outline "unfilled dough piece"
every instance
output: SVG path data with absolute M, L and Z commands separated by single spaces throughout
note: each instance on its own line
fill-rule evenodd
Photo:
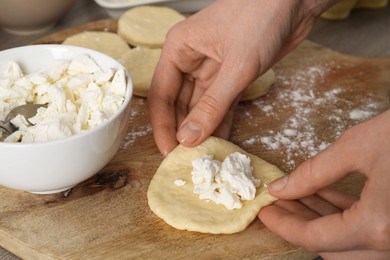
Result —
M 169 29 L 175 24 L 185 19 L 185 17 L 173 9 L 167 7 L 151 6 L 141 6 L 130 9 L 120 16 L 118 23 L 118 34 L 124 38 L 130 45 L 137 46 L 142 46 L 152 48 L 162 48 L 166 35 Z
M 274 83 L 275 83 L 276 79 L 273 69 L 269 69 L 269 70 L 255 80 L 248 88 L 244 90 L 241 96 L 240 101 L 247 101 L 255 99 L 266 94 Z
M 261 208 L 273 202 L 275 198 L 269 194 L 267 189 L 264 185 L 284 175 L 276 166 L 272 165 L 257 157 L 246 152 L 232 143 L 216 137 L 210 137 L 205 142 L 198 146 L 193 148 L 189 148 L 179 145 L 164 159 L 151 181 L 147 194 L 148 202 L 151 210 L 168 224 L 180 230 L 198 231 L 203 233 L 226 234 L 239 232 L 245 229 L 256 217 Z M 254 169 L 253 175 L 257 178 L 262 180 L 262 184 L 257 190 L 255 199 L 250 201 L 244 201 L 242 209 L 228 210 L 222 205 L 218 205 L 213 202 L 208 202 L 199 199 L 197 194 L 193 193 L 193 184 L 191 178 L 192 164 L 192 160 L 202 155 L 208 154 L 212 154 L 216 160 L 223 161 L 226 156 L 237 151 L 246 154 L 251 158 L 251 163 Z M 185 186 L 175 186 L 174 181 L 180 179 L 186 181 Z
M 130 48 L 126 41 L 120 36 L 114 33 L 109 32 L 105 32 L 85 31 L 86 32 L 79 33 L 69 37 L 62 43 L 68 45 L 73 45 L 93 49 L 99 51 L 108 55 L 115 59 L 117 59 L 130 49 Z
M 161 49 L 152 49 L 141 47 L 137 47 L 127 51 L 118 60 L 128 71 L 131 77 L 133 84 L 133 93 L 138 96 L 143 97 L 147 97 L 155 68 L 159 59 L 161 53 Z

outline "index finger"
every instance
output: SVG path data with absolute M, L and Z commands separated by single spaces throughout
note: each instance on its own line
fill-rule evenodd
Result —
M 168 57 L 165 51 L 163 50 L 159 61 L 155 69 L 151 85 L 148 96 L 149 114 L 150 120 L 152 125 L 154 138 L 157 146 L 161 153 L 165 156 L 178 144 L 176 137 L 176 127 L 175 104 L 176 99 L 179 93 L 182 80 L 182 73 Z

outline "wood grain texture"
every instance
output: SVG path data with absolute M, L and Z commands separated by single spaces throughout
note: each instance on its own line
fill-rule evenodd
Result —
M 312 259 L 314 255 L 293 246 L 270 232 L 259 220 L 255 220 L 245 231 L 231 235 L 210 235 L 176 230 L 166 224 L 152 213 L 147 204 L 146 193 L 150 180 L 163 159 L 155 146 L 149 121 L 146 100 L 135 97 L 132 103 L 132 111 L 127 135 L 114 159 L 98 174 L 67 192 L 50 195 L 36 195 L 0 187 L 0 245 L 22 258 L 37 259 L 53 259 L 57 258 L 72 259 L 117 259 L 121 258 L 160 259 L 168 258 L 176 259 L 197 257 L 203 259 Z M 269 93 L 261 99 L 240 104 L 236 111 L 236 118 L 230 141 L 246 150 L 276 165 L 285 172 L 289 172 L 311 154 L 300 145 L 295 149 L 281 145 L 271 147 L 262 141 L 264 137 L 276 138 L 278 134 L 292 128 L 291 119 L 295 119 L 299 124 L 296 129 L 303 133 L 308 133 L 315 137 L 310 148 L 318 149 L 321 144 L 333 142 L 339 135 L 339 130 L 344 130 L 361 121 L 351 118 L 351 112 L 358 110 L 371 112 L 370 117 L 389 108 L 390 74 L 390 58 L 360 58 L 339 54 L 307 40 L 275 66 L 277 81 Z M 33 43 L 60 43 L 69 35 L 85 30 L 116 30 L 116 20 L 103 20 L 65 30 L 41 39 Z M 357 174 L 353 174 L 335 186 L 357 195 L 364 182 L 364 178 Z M 337 120 L 330 116 L 335 113 Z M 375 105 L 367 107 L 367 102 Z M 306 99 L 299 101 L 299 96 Z

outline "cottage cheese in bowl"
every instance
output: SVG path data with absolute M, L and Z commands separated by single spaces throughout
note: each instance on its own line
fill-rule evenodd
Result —
M 11 61 L 3 75 L 0 75 L 0 120 L 4 120 L 6 115 L 16 106 L 28 103 L 41 104 L 47 104 L 47 108 L 43 107 L 38 110 L 37 115 L 31 118 L 25 118 L 19 115 L 10 122 L 19 129 L 6 138 L 3 142 L 18 142 L 29 143 L 51 141 L 65 138 L 87 130 L 92 129 L 101 124 L 118 111 L 124 100 L 126 85 L 125 71 L 121 68 L 117 69 L 110 68 L 103 71 L 89 55 L 82 54 L 70 60 L 56 60 L 40 70 L 26 74 L 17 62 Z
M 116 153 L 126 133 L 130 112 L 130 104 L 132 96 L 132 81 L 125 68 L 113 58 L 94 50 L 73 46 L 49 44 L 45 45 L 34 45 L 15 48 L 0 52 L 0 121 L 4 118 L 13 107 L 27 103 L 47 104 L 47 107 L 39 108 L 35 116 L 28 119 L 18 116 L 11 122 L 19 129 L 0 143 L 0 185 L 15 189 L 38 193 L 53 193 L 66 190 L 91 177 L 108 164 Z

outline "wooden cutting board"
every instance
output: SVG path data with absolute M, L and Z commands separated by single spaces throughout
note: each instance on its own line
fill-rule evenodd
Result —
M 153 214 L 147 205 L 146 192 L 150 181 L 163 158 L 159 153 L 154 143 L 145 99 L 134 97 L 128 133 L 115 157 L 104 169 L 88 180 L 80 184 L 68 192 L 49 195 L 37 195 L 0 187 L 0 245 L 22 258 L 37 259 L 124 259 L 134 258 L 143 259 L 189 259 L 194 258 L 209 259 L 312 259 L 314 255 L 292 245 L 272 233 L 257 219 L 243 232 L 230 235 L 211 235 L 177 230 L 169 226 Z M 289 172 L 301 162 L 333 142 L 344 130 L 389 108 L 390 74 L 390 58 L 360 58 L 343 55 L 313 43 L 306 41 L 274 67 L 278 80 L 265 97 L 238 105 L 231 141 L 248 151 L 276 165 L 285 172 Z M 68 36 L 84 30 L 111 31 L 116 32 L 116 20 L 101 20 L 69 29 L 38 40 L 33 43 L 60 43 Z M 358 194 L 365 179 L 357 174 L 353 174 L 335 186 L 354 194 Z

